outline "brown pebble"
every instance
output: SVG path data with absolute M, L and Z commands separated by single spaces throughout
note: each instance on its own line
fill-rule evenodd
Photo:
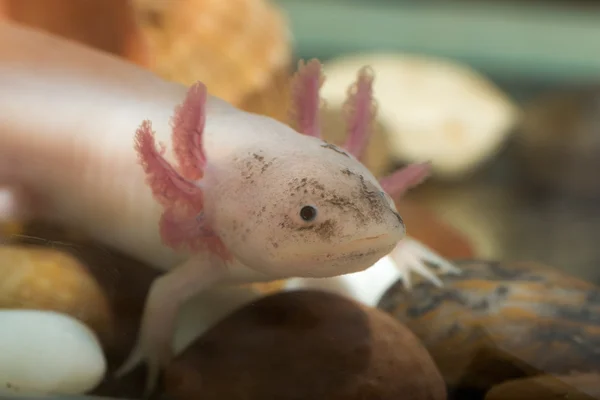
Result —
M 165 371 L 165 384 L 167 395 L 172 398 L 184 400 L 239 399 L 249 400 L 280 399 L 308 400 L 322 399 L 437 400 L 446 399 L 445 384 L 426 350 L 411 332 L 387 315 L 373 308 L 369 308 L 337 295 L 318 291 L 279 292 L 242 308 L 211 329 L 180 355 Z
M 415 333 L 423 342 L 436 362 L 448 384 L 457 387 L 486 390 L 493 385 L 507 380 L 546 373 L 567 374 L 575 370 L 600 371 L 600 289 L 592 284 L 566 275 L 556 269 L 533 263 L 509 263 L 466 261 L 456 264 L 463 272 L 461 276 L 447 275 L 441 276 L 444 287 L 438 288 L 420 279 L 411 292 L 404 290 L 400 282 L 390 288 L 379 303 L 380 308 L 390 313 Z
M 600 373 L 581 373 L 565 376 L 561 376 L 543 375 L 524 379 L 512 380 L 494 387 L 487 393 L 485 400 L 554 400 L 558 399 L 573 400 L 589 400 L 600 399 Z

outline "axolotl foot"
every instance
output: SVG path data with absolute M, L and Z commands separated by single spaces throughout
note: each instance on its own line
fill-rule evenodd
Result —
M 145 384 L 143 397 L 148 398 L 154 391 L 157 385 L 158 380 L 162 365 L 159 358 L 154 351 L 149 350 L 148 346 L 144 346 L 139 343 L 137 343 L 133 351 L 122 366 L 115 372 L 115 377 L 120 379 L 121 378 L 135 368 L 141 360 L 145 359 L 147 368 L 146 384 Z
M 428 264 L 436 265 L 440 273 L 445 274 L 460 274 L 461 270 L 427 247 L 415 240 L 407 237 L 398 243 L 394 250 L 389 255 L 392 260 L 401 273 L 404 286 L 410 290 L 412 286 L 410 276 L 412 272 L 418 273 L 430 282 L 439 287 L 443 286 L 442 282 L 432 270 Z
M 153 330 L 147 321 L 141 328 L 136 344 L 128 357 L 115 373 L 115 377 L 119 379 L 130 372 L 141 363 L 145 362 L 147 371 L 143 396 L 147 398 L 154 392 L 157 386 L 160 372 L 168 363 L 172 357 L 171 342 L 170 337 L 162 334 L 166 331 L 155 325 Z M 161 322 L 155 319 L 151 323 L 156 324 Z
M 136 343 L 133 350 L 127 359 L 114 375 L 119 378 L 131 371 L 142 361 L 146 364 L 147 372 L 144 398 L 149 397 L 156 388 L 161 371 L 171 362 L 174 355 L 173 340 L 179 308 L 195 295 L 209 288 L 225 277 L 227 269 L 217 256 L 204 255 L 200 257 L 191 257 L 175 267 L 169 272 L 157 278 L 150 287 Z

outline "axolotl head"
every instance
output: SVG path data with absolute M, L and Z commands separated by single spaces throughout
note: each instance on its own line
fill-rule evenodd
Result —
M 153 195 L 164 207 L 159 226 L 162 242 L 173 248 L 184 246 L 197 250 L 204 248 L 230 261 L 234 260 L 271 278 L 298 277 L 327 277 L 359 271 L 367 268 L 389 253 L 405 235 L 405 226 L 389 194 L 398 195 L 428 176 L 429 166 L 415 164 L 378 181 L 360 161 L 364 149 L 375 107 L 372 95 L 372 77 L 366 69 L 359 71 L 356 84 L 351 88 L 346 105 L 349 138 L 341 148 L 321 139 L 318 116 L 319 101 L 318 90 L 322 81 L 319 62 L 314 61 L 301 66 L 294 79 L 292 99 L 296 129 L 270 118 L 226 107 L 217 112 L 215 107 L 207 120 L 207 88 L 200 82 L 190 88 L 184 101 L 177 109 L 173 121 L 173 142 L 178 168 L 171 166 L 163 157 L 164 150 L 156 147 L 150 121 L 144 121 L 136 133 L 135 147 Z M 212 133 L 205 138 L 205 120 L 209 123 L 206 127 Z
M 206 205 L 214 218 L 214 224 L 220 237 L 237 259 L 250 268 L 274 276 L 327 277 L 366 269 L 391 251 L 405 235 L 405 226 L 391 198 L 385 193 L 375 177 L 353 156 L 340 148 L 316 138 L 290 134 L 291 141 L 278 141 L 276 145 L 260 145 L 227 163 L 227 171 L 220 171 L 221 182 L 227 182 L 218 193 L 213 206 Z

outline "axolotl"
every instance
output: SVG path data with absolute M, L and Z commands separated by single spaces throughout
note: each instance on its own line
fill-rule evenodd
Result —
M 172 143 L 178 166 L 174 166 L 164 159 L 165 145 L 156 146 L 150 120 L 144 121 L 136 132 L 135 147 L 154 198 L 164 207 L 159 226 L 163 242 L 172 248 L 186 247 L 196 254 L 155 283 L 151 290 L 137 347 L 118 373 L 129 371 L 140 354 L 146 357 L 153 379 L 159 366 L 165 364 L 171 357 L 169 346 L 174 316 L 180 303 L 208 286 L 228 280 L 254 281 L 295 277 L 325 278 L 364 270 L 395 249 L 407 232 L 392 198 L 424 180 L 429 173 L 429 163 L 412 164 L 378 181 L 360 160 L 366 145 L 376 108 L 372 93 L 373 74 L 368 67 L 361 69 L 354 84 L 350 88 L 345 108 L 348 137 L 341 148 L 322 139 L 319 125 L 320 88 L 325 79 L 318 60 L 311 60 L 307 65 L 301 61 L 292 82 L 291 120 L 296 129 L 269 118 L 232 109 L 222 114 L 206 112 L 209 97 L 205 85 L 199 82 L 190 88 L 184 102 L 176 109 L 172 125 Z M 408 263 L 399 263 L 409 273 Z
M 321 100 L 318 92 L 325 79 L 319 62 L 301 63 L 292 81 L 291 126 L 271 118 L 241 110 L 210 94 L 201 81 L 185 89 L 119 59 L 37 32 L 4 24 L 0 26 L 0 79 L 3 89 L 0 104 L 4 117 L 0 117 L 0 179 L 22 190 L 13 196 L 39 205 L 36 217 L 78 228 L 105 244 L 113 246 L 166 271 L 150 288 L 136 345 L 116 374 L 121 377 L 143 360 L 148 367 L 146 394 L 153 390 L 160 371 L 172 358 L 171 342 L 177 313 L 183 302 L 214 285 L 266 281 L 295 277 L 326 278 L 364 270 L 391 252 L 396 251 L 398 267 L 405 273 L 416 271 L 432 277 L 425 262 L 438 259 L 425 249 L 405 244 L 406 227 L 392 200 L 423 180 L 430 174 L 428 162 L 412 164 L 378 181 L 361 161 L 377 106 L 372 93 L 373 72 L 366 68 L 359 70 L 356 82 L 351 86 L 345 108 L 348 137 L 343 147 L 322 140 L 319 119 Z M 167 107 L 172 103 L 171 136 L 175 163 L 170 161 L 164 145 L 155 143 L 155 135 L 165 137 Z M 100 158 L 93 142 L 112 149 L 114 159 Z M 21 212 L 5 197 L 1 211 L 5 216 Z M 127 136 L 132 119 L 145 114 L 156 121 L 142 118 Z M 102 115 L 94 125 L 87 122 L 91 111 Z M 111 101 L 121 101 L 128 106 L 116 111 Z M 449 272 L 451 264 L 439 265 Z M 44 103 L 51 96 L 52 108 Z

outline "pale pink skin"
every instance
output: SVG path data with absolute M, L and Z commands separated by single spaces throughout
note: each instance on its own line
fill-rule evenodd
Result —
M 188 88 L 164 81 L 150 73 L 118 59 L 55 38 L 7 24 L 0 24 L 0 179 L 3 184 L 19 188 L 20 198 L 27 198 L 28 210 L 3 201 L 5 215 L 36 217 L 81 229 L 97 240 L 121 250 L 169 273 L 156 280 L 150 291 L 136 347 L 118 374 L 129 372 L 142 357 L 149 367 L 147 394 L 153 389 L 159 369 L 171 359 L 171 338 L 177 311 L 190 297 L 215 284 L 264 281 L 289 277 L 328 277 L 364 270 L 392 251 L 406 232 L 392 200 L 423 180 L 429 173 L 429 164 L 414 164 L 378 182 L 360 161 L 367 142 L 376 107 L 372 98 L 372 76 L 367 69 L 360 70 L 347 102 L 348 140 L 343 149 L 333 148 L 320 139 L 319 118 L 319 89 L 323 81 L 319 62 L 301 64 L 293 82 L 293 116 L 297 131 L 272 119 L 241 111 L 207 94 L 202 82 Z M 303 221 L 298 214 L 304 205 L 317 206 L 318 214 L 313 221 Z M 173 153 L 162 154 L 156 140 L 173 143 Z

